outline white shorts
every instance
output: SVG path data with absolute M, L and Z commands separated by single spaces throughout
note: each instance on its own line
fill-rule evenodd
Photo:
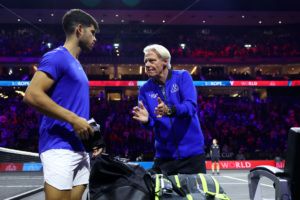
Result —
M 89 180 L 90 169 L 90 165 L 89 154 L 85 152 L 75 152 L 70 150 L 60 149 L 52 149 L 44 152 L 40 155 L 43 167 L 44 181 L 48 184 L 60 190 L 69 190 L 73 188 L 73 186 L 82 185 L 88 184 Z

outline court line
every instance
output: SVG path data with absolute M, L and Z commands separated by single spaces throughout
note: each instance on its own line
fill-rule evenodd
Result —
M 0 188 L 21 188 L 36 187 L 40 187 L 43 185 L 0 185 Z
M 222 176 L 222 177 L 230 179 L 239 181 L 248 183 L 248 180 L 246 180 L 242 179 L 229 176 Z M 271 185 L 260 183 L 260 185 L 267 187 L 273 188 L 275 188 Z
M 32 195 L 41 191 L 44 189 L 44 186 L 42 186 L 40 187 L 26 192 L 10 197 L 3 200 L 15 200 L 19 199 Z
M 0 176 L 0 180 L 8 180 L 23 179 L 43 179 L 42 175 L 41 177 L 25 177 L 27 176 L 22 177 L 14 176 L 16 177 L 8 176 Z
M 221 185 L 244 185 L 249 183 L 238 183 L 226 182 L 222 182 L 224 183 L 220 182 L 218 183 Z

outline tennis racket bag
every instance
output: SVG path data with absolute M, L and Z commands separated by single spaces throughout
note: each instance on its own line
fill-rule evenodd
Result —
M 107 155 L 103 155 L 100 157 L 98 157 L 91 169 L 89 184 L 90 199 L 93 200 L 149 200 L 154 199 L 154 194 L 152 180 L 150 174 L 143 168 L 136 164 L 129 164 L 116 159 L 112 158 Z
M 177 200 L 231 200 L 225 193 L 223 189 L 218 182 L 214 177 L 207 174 L 181 174 L 168 176 L 161 174 L 155 174 L 155 200 L 164 200 L 168 199 Z

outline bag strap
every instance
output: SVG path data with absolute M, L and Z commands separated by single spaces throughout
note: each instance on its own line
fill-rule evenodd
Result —
M 202 184 L 203 192 L 206 193 L 208 192 L 208 189 L 206 180 L 203 174 L 199 173 L 198 175 L 200 178 Z
M 220 186 L 217 180 L 213 177 L 210 177 L 213 179 L 215 186 L 216 193 L 215 191 L 216 195 L 219 194 L 220 190 Z
M 155 177 L 155 200 L 159 200 L 160 190 L 161 189 L 160 186 L 161 188 L 160 184 L 160 180 L 161 176 L 160 178 L 161 175 L 160 174 L 156 174 Z
M 209 191 L 208 188 L 207 182 L 206 180 L 206 176 L 205 178 L 204 174 L 199 173 L 198 175 L 199 175 L 202 185 L 203 191 L 205 194 L 211 197 L 215 197 L 216 196 L 216 192 Z
M 180 181 L 178 175 L 175 175 L 174 179 L 175 177 L 175 180 L 177 187 L 181 189 L 181 186 Z M 193 196 L 192 198 L 191 194 L 186 194 L 186 196 L 187 200 L 193 200 Z
M 225 194 L 220 194 L 220 186 L 218 182 L 215 178 L 211 176 L 212 179 L 214 183 L 215 187 L 215 192 L 209 191 L 208 188 L 206 178 L 204 174 L 199 173 L 198 175 L 199 175 L 202 185 L 204 193 L 208 195 L 210 195 L 214 197 L 219 199 L 220 200 L 230 200 L 230 198 Z
M 150 174 L 149 173 L 145 173 L 147 174 L 144 174 L 143 179 L 146 186 L 149 192 L 151 200 L 153 200 L 156 195 L 155 194 L 153 182 Z
M 225 194 L 217 194 L 215 197 L 221 200 L 230 200 L 230 198 Z
M 175 184 L 173 180 L 170 179 L 170 177 L 163 173 L 163 178 L 165 178 L 169 181 L 171 182 L 173 190 L 179 195 L 182 197 L 183 197 L 187 196 L 186 192 L 180 187 L 180 183 L 179 178 L 178 180 L 179 184 L 179 187 L 177 183 Z M 176 183 L 176 176 L 177 176 L 177 179 L 178 177 L 176 174 L 175 176 L 174 174 L 175 180 Z

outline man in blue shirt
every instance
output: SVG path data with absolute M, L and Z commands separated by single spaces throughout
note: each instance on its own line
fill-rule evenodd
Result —
M 133 119 L 140 121 L 146 128 L 154 129 L 155 135 L 155 148 L 156 152 L 153 169 L 157 172 L 161 172 L 169 174 L 183 173 L 187 174 L 198 173 L 206 173 L 205 162 L 204 143 L 204 139 L 197 114 L 197 95 L 196 90 L 193 84 L 192 78 L 188 72 L 184 70 L 171 70 L 171 63 L 170 65 L 171 56 L 168 50 L 164 47 L 160 45 L 155 44 L 144 47 L 144 62 L 149 80 L 140 88 L 139 97 L 139 105 L 133 108 Z
M 79 54 L 84 50 L 92 50 L 96 41 L 95 34 L 98 30 L 98 24 L 92 16 L 82 10 L 74 9 L 67 12 L 64 16 L 62 22 L 66 37 L 65 44 L 45 54 L 41 61 L 37 71 L 31 81 L 25 93 L 24 101 L 38 110 L 43 114 L 40 126 L 39 151 L 42 162 L 45 182 L 45 193 L 46 199 L 81 199 L 83 193 L 88 183 L 89 173 L 89 158 L 80 139 L 87 139 L 93 135 L 93 130 L 86 120 L 89 119 L 89 86 L 87 77 L 78 59 Z

